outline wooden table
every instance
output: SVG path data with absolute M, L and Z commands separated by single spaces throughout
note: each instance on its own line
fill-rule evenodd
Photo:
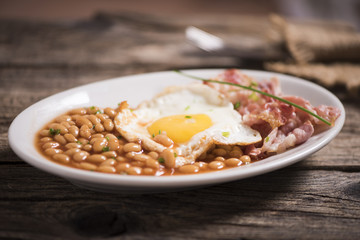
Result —
M 208 56 L 187 43 L 183 33 L 186 26 L 193 24 L 234 40 L 247 36 L 263 36 L 268 24 L 267 19 L 241 16 L 171 18 L 167 19 L 126 14 L 112 15 L 101 14 L 87 21 L 74 23 L 31 23 L 20 21 L 0 21 L 0 225 L 0 239 L 133 239 L 348 239 L 360 239 L 360 114 L 359 101 L 341 97 L 347 112 L 345 125 L 340 134 L 326 147 L 304 160 L 289 167 L 260 176 L 201 189 L 181 192 L 143 195 L 112 194 L 98 193 L 78 188 L 65 180 L 41 171 L 23 162 L 9 147 L 7 130 L 12 120 L 25 108 L 49 95 L 80 85 L 118 76 L 179 68 L 236 67 L 242 68 L 262 69 L 262 61 L 242 62 L 232 57 Z

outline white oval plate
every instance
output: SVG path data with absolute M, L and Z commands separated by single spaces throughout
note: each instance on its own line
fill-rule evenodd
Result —
M 9 142 L 11 147 L 18 156 L 28 163 L 42 170 L 64 178 L 77 185 L 92 190 L 107 192 L 129 192 L 144 193 L 168 191 L 174 191 L 216 184 L 245 178 L 269 172 L 289 165 L 299 161 L 319 150 L 332 140 L 340 131 L 344 123 L 345 117 L 345 110 L 340 101 L 331 93 L 325 89 L 313 83 L 295 77 L 269 72 L 246 70 L 242 71 L 260 81 L 274 77 L 279 78 L 283 91 L 287 94 L 301 96 L 308 100 L 315 106 L 322 104 L 338 107 L 341 111 L 341 115 L 337 120 L 334 127 L 326 131 L 311 137 L 307 142 L 281 154 L 273 156 L 261 161 L 237 168 L 209 173 L 190 175 L 156 177 L 152 176 L 127 176 L 86 171 L 59 165 L 43 157 L 36 149 L 34 145 L 35 134 L 47 123 L 59 115 L 73 108 L 95 105 L 101 107 L 116 107 L 119 102 L 127 100 L 133 108 L 144 100 L 150 99 L 165 87 L 171 85 L 187 84 L 195 81 L 174 72 L 158 72 L 117 78 L 94 83 L 74 88 L 51 96 L 40 101 L 29 107 L 17 116 L 9 128 Z M 222 69 L 186 70 L 187 73 L 206 78 L 213 77 L 222 72 Z

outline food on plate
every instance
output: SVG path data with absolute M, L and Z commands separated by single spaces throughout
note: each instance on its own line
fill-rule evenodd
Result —
M 64 165 L 86 170 L 127 175 L 150 175 L 159 176 L 209 172 L 241 166 L 284 151 L 306 141 L 315 131 L 329 127 L 325 122 L 334 123 L 340 113 L 338 109 L 327 106 L 314 107 L 307 101 L 299 97 L 283 95 L 276 79 L 258 82 L 235 69 L 225 71 L 215 78 L 202 84 L 196 83 L 188 85 L 168 87 L 152 99 L 145 101 L 132 110 L 125 100 L 115 108 L 86 107 L 72 110 L 59 116 L 37 133 L 35 143 L 41 153 L 51 160 Z M 213 80 L 223 83 L 239 84 L 256 89 L 257 92 L 235 86 L 220 84 Z M 290 105 L 269 96 L 269 93 L 291 101 Z M 300 108 L 293 107 L 292 103 L 298 104 Z M 266 92 L 268 96 L 263 95 L 260 91 Z M 309 112 L 304 112 L 302 108 Z

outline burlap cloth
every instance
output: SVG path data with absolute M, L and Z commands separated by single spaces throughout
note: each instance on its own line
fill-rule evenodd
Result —
M 270 17 L 273 24 L 272 37 L 285 46 L 290 54 L 291 58 L 281 62 L 270 62 L 265 64 L 265 68 L 269 70 L 290 74 L 316 81 L 321 84 L 329 88 L 335 86 L 344 85 L 351 95 L 356 96 L 360 96 L 360 34 L 350 25 L 344 23 L 328 22 L 299 22 L 289 21 L 276 15 Z

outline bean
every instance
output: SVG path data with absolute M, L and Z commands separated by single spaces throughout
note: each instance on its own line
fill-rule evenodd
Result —
M 225 160 L 225 158 L 220 156 L 217 157 L 213 160 L 218 161 L 224 162 Z
M 68 150 L 64 153 L 70 156 L 72 156 L 76 153 L 81 151 L 81 149 L 77 148 L 72 148 Z
M 42 130 L 39 132 L 40 136 L 45 137 L 50 137 L 51 135 L 49 130 L 48 129 L 46 130 Z
M 120 147 L 116 150 L 118 154 L 122 155 L 124 153 L 123 148 L 123 146 L 121 145 L 118 146 Z
M 246 155 L 244 155 L 240 157 L 240 161 L 247 163 L 250 163 L 251 161 L 251 160 L 250 156 Z
M 70 115 L 85 115 L 86 113 L 86 109 L 82 108 L 77 108 L 79 109 L 74 109 L 69 112 Z
M 76 124 L 79 128 L 80 127 L 84 125 L 86 125 L 89 129 L 93 127 L 93 125 L 91 121 L 84 116 L 79 116 L 79 118 L 78 116 L 76 120 Z
M 94 115 L 88 115 L 87 118 L 91 121 L 93 125 L 95 125 L 101 122 L 101 120 L 97 117 Z
M 80 165 L 80 167 L 86 170 L 96 170 L 97 168 L 97 166 L 93 164 L 85 162 L 81 162 Z
M 103 122 L 105 123 L 103 124 L 106 130 L 110 132 L 114 129 L 114 124 L 111 119 L 107 119 Z
M 64 152 L 60 149 L 48 148 L 46 149 L 45 149 L 44 153 L 49 156 L 53 156 L 55 154 Z
M 115 151 L 119 149 L 120 147 L 119 143 L 115 141 L 110 141 L 109 140 L 108 145 L 110 151 Z
M 102 141 L 100 138 L 99 140 L 94 142 L 93 147 L 93 151 L 96 152 L 103 152 L 104 149 L 107 145 L 107 141 Z
M 74 159 L 74 160 L 80 162 L 78 161 L 83 161 L 87 159 L 89 155 L 89 153 L 85 151 L 80 151 L 76 153 L 71 157 Z
M 97 170 L 101 172 L 108 173 L 115 173 L 116 171 L 114 167 L 106 165 L 102 166 L 99 166 Z
M 91 135 L 90 129 L 87 125 L 83 125 L 82 127 L 81 125 L 80 132 L 80 136 L 85 137 L 83 138 L 89 139 Z
M 71 116 L 67 115 L 60 115 L 62 116 L 58 116 L 55 120 L 57 123 L 58 121 L 58 123 L 71 121 Z
M 241 159 L 235 158 L 230 158 L 225 160 L 225 164 L 230 167 L 234 167 L 239 166 L 243 163 L 239 160 Z
M 40 139 L 40 142 L 44 143 L 52 141 L 53 139 L 49 137 L 44 137 Z
M 71 127 L 71 124 L 68 122 L 64 122 L 66 121 L 59 123 L 66 128 L 67 128 L 67 129 Z
M 95 134 L 94 133 L 91 137 L 91 139 L 98 138 L 104 138 L 105 139 L 103 134 L 99 133 Z
M 130 168 L 131 165 L 128 163 L 121 163 L 116 166 L 116 171 L 118 172 L 122 172 L 129 168 Z
M 146 160 L 146 166 L 151 168 L 158 169 L 159 169 L 160 165 L 158 161 L 154 159 L 150 158 Z
M 114 166 L 116 162 L 116 160 L 112 159 L 107 159 L 107 160 L 101 163 L 100 166 Z
M 110 141 L 113 140 L 117 140 L 115 141 L 119 142 L 117 137 L 113 134 L 108 133 L 109 134 L 104 135 L 106 136 L 104 137 Z
M 165 161 L 165 163 L 164 161 L 166 167 L 169 168 L 174 168 L 176 164 L 174 153 L 173 151 L 169 149 L 165 149 L 162 153 L 163 157 Z
M 64 136 L 60 135 L 55 135 L 54 137 L 54 141 L 55 140 L 62 145 L 64 145 L 68 142 L 67 141 Z
M 233 151 L 229 152 L 229 156 L 231 157 L 238 158 L 242 156 L 243 154 L 244 153 L 240 150 L 241 151 L 237 150 L 231 150 Z
M 97 123 L 94 128 L 96 132 L 104 132 L 105 130 L 104 126 L 100 123 Z
M 199 167 L 199 168 L 203 170 L 206 169 L 207 169 L 208 163 L 203 162 L 199 161 L 200 162 L 195 162 L 194 165 Z
M 125 162 L 128 160 L 126 158 L 122 156 L 118 156 L 117 158 L 116 156 L 116 161 L 119 162 Z
M 82 147 L 81 144 L 75 143 L 67 143 L 65 146 L 65 148 L 69 149 L 74 148 L 79 148 L 80 149 Z
M 206 157 L 207 160 L 212 160 L 216 157 L 212 154 L 207 154 Z
M 87 113 L 91 114 L 95 114 L 96 112 L 100 111 L 100 108 L 95 106 L 90 106 L 92 107 L 87 108 Z
M 58 154 L 54 154 L 53 157 L 52 155 L 53 159 L 57 161 L 65 164 L 69 162 L 70 161 L 70 157 L 68 155 L 60 153 L 56 153 Z
M 219 148 L 226 150 L 227 152 L 230 151 L 231 151 L 232 147 L 233 146 L 227 145 L 218 145 L 218 149 Z
M 218 170 L 223 168 L 224 167 L 224 163 L 220 161 L 214 161 L 210 162 L 208 166 L 210 166 L 208 167 L 214 170 Z
M 56 148 L 60 146 L 61 145 L 57 142 L 48 142 L 44 144 L 43 144 L 42 148 L 45 149 L 52 148 Z
M 108 152 L 103 152 L 102 155 L 106 156 L 108 158 L 113 158 L 117 157 L 117 153 L 114 151 L 106 151 Z
M 164 134 L 158 134 L 160 135 L 156 135 L 154 138 L 154 142 L 155 140 L 156 142 L 161 144 L 166 147 L 168 147 L 172 146 L 174 142 L 167 136 Z
M 180 167 L 179 166 L 179 171 L 182 173 L 188 174 L 195 173 L 199 172 L 199 167 L 195 165 L 190 165 L 191 164 L 187 165 L 184 165 Z
M 91 139 L 90 142 L 90 144 L 95 144 L 95 142 L 104 142 L 104 143 L 108 141 L 104 138 L 102 137 L 100 137 L 94 138 L 93 136 L 96 136 L 94 135 L 93 135 Z
M 92 150 L 92 146 L 93 145 L 87 144 L 83 146 L 83 150 L 84 150 L 88 152 L 90 152 Z
M 126 152 L 138 152 L 142 150 L 140 145 L 135 143 L 128 143 L 124 145 L 123 150 Z
M 109 116 L 105 114 L 104 114 L 99 113 L 95 115 L 102 121 L 100 122 L 104 122 L 107 118 L 108 120 Z
M 156 152 L 151 151 L 151 152 L 148 153 L 149 156 L 154 159 L 158 159 L 159 158 L 159 154 Z
M 115 110 L 109 107 L 108 107 L 104 109 L 104 113 L 108 115 L 110 118 L 114 119 L 114 118 L 116 115 L 117 114 Z
M 198 160 L 202 160 L 206 159 L 207 155 L 207 153 L 205 152 L 201 154 L 198 158 Z
M 75 125 L 75 122 L 73 121 L 68 121 L 68 122 L 71 126 Z
M 132 166 L 139 167 L 144 167 L 145 166 L 145 162 L 137 161 L 132 161 L 131 164 Z
M 129 167 L 131 168 L 127 168 L 125 171 L 127 174 L 132 175 L 140 175 L 142 172 L 142 168 L 138 167 Z
M 233 146 L 232 150 L 235 151 L 233 150 L 237 150 L 242 152 L 241 148 L 238 146 Z
M 217 156 L 225 156 L 227 153 L 228 152 L 224 149 L 221 148 L 217 148 L 213 150 L 212 153 L 213 154 Z
M 156 171 L 155 169 L 151 168 L 143 168 L 143 174 L 146 175 L 155 175 Z
M 67 142 L 77 142 L 77 140 L 74 136 L 74 135 L 68 133 L 64 135 L 64 139 L 65 138 Z
M 69 132 L 68 131 L 68 130 L 65 126 L 58 123 L 53 123 L 49 125 L 49 128 L 55 129 L 55 130 L 59 129 L 60 130 L 60 134 L 62 134 L 62 135 Z
M 79 133 L 79 128 L 76 126 L 71 126 L 69 129 L 69 133 L 75 137 L 78 137 Z
M 98 154 L 94 154 L 89 156 L 88 155 L 87 161 L 94 163 L 100 163 L 104 162 L 107 158 L 105 156 Z
M 148 160 L 149 159 L 151 159 L 151 157 L 145 154 L 137 154 L 134 156 L 134 160 L 144 162 Z
M 125 154 L 125 157 L 128 159 L 134 159 L 135 155 L 137 155 L 137 153 L 135 152 L 129 152 Z

